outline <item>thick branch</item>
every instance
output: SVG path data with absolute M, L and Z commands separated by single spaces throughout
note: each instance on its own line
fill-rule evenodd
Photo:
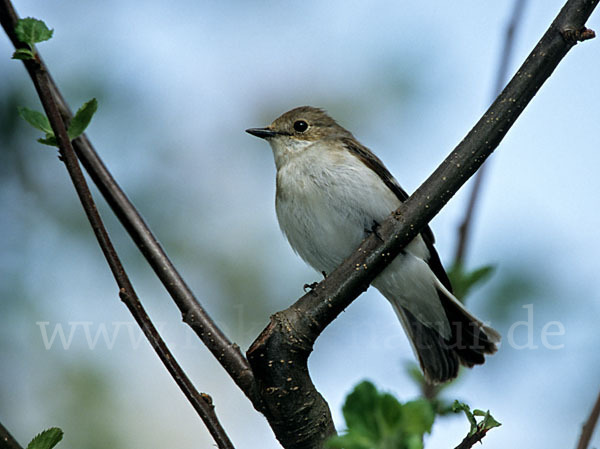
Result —
M 148 262 L 155 272 L 182 313 L 183 319 L 196 333 L 240 388 L 251 400 L 256 408 L 260 408 L 260 398 L 256 393 L 252 371 L 238 346 L 230 341 L 209 316 L 173 265 L 139 213 L 116 182 L 94 149 L 87 137 L 84 135 L 73 142 L 74 148 L 85 169 Z M 16 49 L 24 46 L 17 39 L 14 31 L 18 18 L 9 0 L 0 0 L 0 22 Z M 73 116 L 40 56 L 39 61 L 41 69 L 47 74 L 50 88 L 64 120 L 68 122 Z M 30 76 L 35 78 L 30 66 L 26 65 Z
M 0 448 L 7 449 L 23 449 L 6 428 L 0 422 Z
M 325 437 L 333 432 L 328 406 L 313 385 L 306 368 L 308 356 L 316 339 L 326 326 L 357 297 L 384 268 L 418 233 L 440 210 L 494 150 L 518 117 L 562 59 L 577 41 L 576 36 L 590 36 L 584 30 L 584 24 L 599 0 L 569 0 L 512 80 L 475 126 L 449 156 L 401 207 L 382 223 L 378 231 L 365 240 L 357 250 L 311 292 L 305 295 L 289 308 L 274 315 L 269 326 L 263 331 L 248 351 L 247 355 L 255 374 L 265 405 L 265 412 L 279 440 L 285 448 L 321 448 Z

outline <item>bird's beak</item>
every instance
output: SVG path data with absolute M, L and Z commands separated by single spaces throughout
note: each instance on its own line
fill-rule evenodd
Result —
M 271 138 L 277 135 L 278 134 L 269 128 L 265 127 L 266 128 L 250 128 L 246 130 L 246 132 L 257 137 L 265 139 Z

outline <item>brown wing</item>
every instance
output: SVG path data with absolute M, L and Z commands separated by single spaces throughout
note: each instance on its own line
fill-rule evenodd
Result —
M 376 156 L 367 148 L 358 143 L 356 140 L 349 138 L 343 138 L 344 145 L 350 151 L 363 161 L 365 165 L 372 169 L 401 202 L 404 202 L 409 196 L 405 190 L 401 187 L 380 159 Z M 452 293 L 452 287 L 450 281 L 434 246 L 435 238 L 431 228 L 427 225 L 421 232 L 421 236 L 425 242 L 430 254 L 429 260 L 426 261 L 433 272 L 444 286 Z

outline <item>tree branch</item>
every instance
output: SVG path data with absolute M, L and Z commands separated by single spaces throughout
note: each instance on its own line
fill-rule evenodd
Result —
M 480 442 L 484 438 L 487 433 L 489 429 L 483 429 L 478 431 L 471 435 L 467 435 L 458 446 L 453 449 L 469 449 L 473 447 L 476 443 Z
M 473 218 L 475 213 L 475 209 L 479 199 L 485 174 L 490 162 L 489 161 L 477 171 L 474 179 L 471 192 L 463 220 L 459 226 L 458 231 L 458 239 L 454 261 L 454 266 L 459 266 L 463 264 L 467 250 Z M 496 76 L 496 80 L 492 96 L 492 100 L 499 95 L 505 83 L 508 73 L 508 65 L 510 61 L 512 53 L 515 33 L 522 17 L 527 0 L 515 0 L 513 11 L 506 29 L 505 38 Z
M 257 409 L 261 407 L 260 396 L 256 393 L 253 373 L 247 361 L 236 344 L 230 341 L 206 312 L 167 256 L 163 249 L 141 216 L 112 176 L 85 135 L 73 141 L 74 148 L 84 167 L 97 187 L 134 242 L 165 287 L 182 314 L 184 320 L 195 332 Z M 20 48 L 24 46 L 17 38 L 14 31 L 18 18 L 10 0 L 0 0 L 0 22 L 15 47 Z M 50 90 L 64 120 L 68 123 L 72 117 L 72 113 L 40 56 L 39 59 L 40 69 L 46 73 Z M 34 71 L 26 64 L 30 77 L 34 80 Z
M 0 448 L 5 449 L 23 449 L 6 428 L 0 422 Z
M 593 408 L 587 420 L 583 426 L 582 431 L 577 447 L 577 449 L 587 449 L 589 445 L 600 415 L 600 393 L 597 398 Z
M 36 61 L 26 61 L 26 65 L 31 65 L 34 75 L 33 81 L 43 106 L 56 137 L 61 157 L 66 166 L 82 205 L 119 288 L 119 295 L 130 311 L 144 332 L 157 354 L 200 416 L 220 448 L 233 449 L 233 445 L 216 417 L 212 404 L 196 390 L 169 350 L 148 316 L 139 300 L 114 248 L 97 210 L 67 133 L 65 124 L 54 101 L 49 85 L 49 81 L 45 73 Z
M 31 77 L 57 140 L 61 160 L 64 162 L 87 217 L 119 288 L 119 295 L 130 311 L 167 369 L 204 422 L 219 448 L 228 449 L 234 449 L 232 444 L 217 418 L 210 399 L 207 395 L 202 395 L 197 391 L 176 361 L 157 331 L 139 300 L 114 248 L 95 205 L 71 142 L 67 134 L 66 126 L 55 102 L 50 87 L 50 80 L 38 57 L 23 61 Z M 5 9 L 0 14 L 5 18 Z
M 284 448 L 321 448 L 325 438 L 334 433 L 328 405 L 315 388 L 308 373 L 307 360 L 316 339 L 326 326 L 360 294 L 367 289 L 370 283 L 440 210 L 495 149 L 524 109 L 570 49 L 577 43 L 577 37 L 588 37 L 594 33 L 583 26 L 599 0 L 569 0 L 509 84 L 465 138 L 424 183 L 387 219 L 382 223 L 378 231 L 363 241 L 360 247 L 320 284 L 290 307 L 272 316 L 270 323 L 248 350 L 247 355 L 254 372 L 265 406 L 264 412 Z

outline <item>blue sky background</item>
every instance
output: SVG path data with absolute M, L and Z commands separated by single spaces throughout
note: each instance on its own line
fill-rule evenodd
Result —
M 38 47 L 73 109 L 95 95 L 101 105 L 87 133 L 112 172 L 137 206 L 207 310 L 245 350 L 275 312 L 302 295 L 302 285 L 320 278 L 292 253 L 278 228 L 274 208 L 274 166 L 269 146 L 243 132 L 248 127 L 265 125 L 290 108 L 305 104 L 323 107 L 381 157 L 408 192 L 414 190 L 459 142 L 489 105 L 499 54 L 513 1 L 401 2 L 379 1 L 233 2 L 82 2 L 16 1 L 19 15 L 40 17 L 56 31 L 53 40 Z M 492 158 L 468 256 L 470 269 L 491 263 L 497 268 L 492 279 L 469 298 L 469 308 L 498 328 L 505 338 L 501 350 L 484 365 L 468 372 L 444 394 L 490 411 L 504 425 L 487 435 L 483 447 L 573 447 L 600 387 L 598 263 L 600 215 L 598 211 L 600 134 L 598 130 L 600 43 L 597 39 L 575 46 L 524 112 Z M 61 447 L 106 447 L 109 440 L 116 447 L 210 447 L 213 441 L 168 374 L 132 325 L 55 152 L 34 142 L 38 132 L 15 120 L 14 102 L 36 109 L 40 105 L 20 63 L 9 60 L 12 49 L 7 38 L 0 38 L 0 99 L 4 104 L 4 124 L 14 136 L 5 140 L 0 180 L 0 419 L 24 445 L 37 431 L 56 424 L 67 432 Z M 391 308 L 376 291 L 367 291 L 319 339 L 309 363 L 314 382 L 330 404 L 338 428 L 342 429 L 341 404 L 352 387 L 364 378 L 408 401 L 419 393 L 403 367 L 414 358 Z M 198 389 L 212 394 L 218 414 L 237 448 L 279 448 L 268 426 L 181 321 L 178 312 L 103 203 L 101 209 L 140 296 Z M 517 37 L 511 71 L 512 75 L 563 5 L 557 0 L 529 0 Z M 456 229 L 465 208 L 468 188 L 462 190 L 432 222 L 442 259 L 449 266 L 456 242 Z M 465 418 L 459 416 L 437 420 L 426 448 L 454 447 L 468 431 Z M 41 330 L 53 331 L 59 325 L 74 336 L 67 350 L 56 341 L 46 350 Z M 93 337 L 104 325 L 114 344 Z M 587 26 L 600 31 L 598 11 Z M 544 330 L 565 332 L 543 338 Z

